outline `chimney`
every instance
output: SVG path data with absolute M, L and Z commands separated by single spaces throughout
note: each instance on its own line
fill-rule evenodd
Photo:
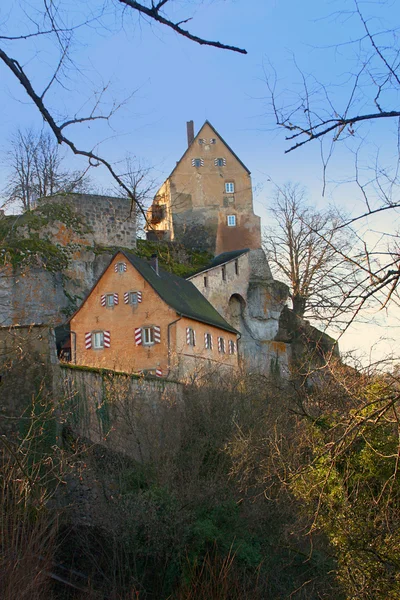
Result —
M 186 122 L 187 128 L 187 135 L 188 147 L 191 145 L 194 139 L 194 124 L 193 120 Z
M 151 268 L 155 271 L 158 276 L 159 276 L 158 258 L 157 254 L 152 254 L 151 257 L 150 264 Z

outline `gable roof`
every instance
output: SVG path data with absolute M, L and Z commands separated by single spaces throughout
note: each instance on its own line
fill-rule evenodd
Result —
M 146 260 L 144 260 L 132 253 L 120 250 L 114 254 L 108 266 L 87 295 L 80 308 L 70 317 L 69 321 L 75 316 L 99 282 L 102 276 L 107 270 L 115 259 L 118 254 L 122 254 L 143 277 L 162 299 L 181 316 L 187 317 L 222 329 L 237 334 L 239 332 L 231 326 L 217 311 L 191 282 L 160 269 L 158 275 Z
M 218 266 L 220 266 L 238 258 L 240 256 L 250 251 L 248 248 L 244 249 L 229 251 L 220 254 L 214 257 L 208 264 L 186 278 L 189 280 L 200 273 L 205 272 Z
M 195 136 L 191 144 L 187 148 L 168 177 L 167 179 L 170 178 L 179 165 L 186 155 L 189 150 L 193 145 L 199 136 L 201 132 L 205 125 L 209 126 L 215 134 L 222 142 L 246 171 L 250 176 L 250 171 L 237 155 L 227 143 L 208 120 L 206 120 L 201 127 Z

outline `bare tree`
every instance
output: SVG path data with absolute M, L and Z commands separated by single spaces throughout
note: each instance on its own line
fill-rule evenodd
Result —
M 358 0 L 351 0 L 348 10 L 331 15 L 339 24 L 343 20 L 352 23 L 352 38 L 339 44 L 326 47 L 324 51 L 338 52 L 338 48 L 353 65 L 339 81 L 328 83 L 318 81 L 314 74 L 303 71 L 295 60 L 294 65 L 299 75 L 300 86 L 295 89 L 283 89 L 282 84 L 273 68 L 266 74 L 273 116 L 278 126 L 284 129 L 289 146 L 285 152 L 291 152 L 311 143 L 319 143 L 321 155 L 325 190 L 330 159 L 336 151 L 349 151 L 354 160 L 354 170 L 346 176 L 345 183 L 355 186 L 365 206 L 342 225 L 363 225 L 367 219 L 388 211 L 393 213 L 392 223 L 396 219 L 400 205 L 399 193 L 400 173 L 399 118 L 398 100 L 400 91 L 400 60 L 399 29 L 393 21 L 395 16 L 386 2 L 362 3 Z M 384 308 L 390 300 L 399 301 L 397 290 L 400 277 L 399 245 L 396 232 L 387 230 L 380 232 L 380 240 L 373 236 L 374 225 L 367 230 L 373 241 L 364 244 L 363 257 L 354 259 L 362 275 L 363 289 L 358 291 L 359 301 L 357 312 L 372 296 Z M 383 164 L 379 151 L 375 149 L 375 158 L 371 158 L 371 142 L 376 132 L 380 132 L 384 128 L 393 143 L 390 164 Z M 386 22 L 383 12 L 386 5 L 388 12 Z M 341 93 L 336 93 L 339 85 Z
M 323 320 L 332 320 L 339 321 L 342 314 L 352 308 L 353 302 L 352 293 L 357 281 L 354 263 L 347 259 L 355 238 L 349 228 L 341 229 L 342 220 L 335 210 L 317 210 L 308 203 L 305 189 L 298 184 L 288 182 L 282 188 L 276 187 L 274 199 L 270 211 L 274 223 L 264 232 L 264 248 L 275 276 L 288 284 L 294 312 L 299 316 Z
M 64 158 L 57 143 L 52 138 L 48 132 L 37 133 L 31 129 L 23 131 L 19 129 L 11 140 L 11 145 L 6 158 L 10 171 L 7 185 L 4 191 L 5 204 L 16 204 L 25 211 L 32 209 L 37 199 L 59 193 L 63 193 L 88 191 L 90 187 L 90 181 L 87 175 L 87 169 L 83 171 L 72 171 L 63 169 Z
M 0 25 L 0 61 L 16 79 L 49 127 L 57 142 L 69 148 L 74 154 L 85 157 L 92 166 L 103 165 L 119 186 L 122 193 L 127 194 L 135 204 L 136 198 L 115 167 L 91 147 L 80 147 L 69 133 L 72 127 L 80 124 L 102 120 L 108 121 L 125 101 L 107 100 L 110 89 L 107 83 L 94 91 L 91 100 L 84 98 L 82 104 L 86 111 L 79 110 L 73 114 L 60 116 L 60 111 L 57 107 L 57 98 L 75 87 L 81 91 L 91 85 L 90 78 L 85 76 L 82 68 L 75 65 L 72 60 L 71 47 L 76 40 L 89 46 L 99 30 L 101 35 L 113 35 L 115 26 L 107 18 L 110 6 L 106 3 L 97 3 L 91 0 L 80 5 L 80 11 L 71 10 L 72 5 L 51 1 L 33 5 L 25 0 L 21 0 L 14 8 L 12 24 L 9 14 Z M 169 0 L 161 0 L 157 2 L 146 0 L 142 3 L 131 0 L 117 0 L 113 5 L 116 13 L 114 23 L 126 27 L 130 16 L 142 18 L 149 23 L 157 23 L 198 44 L 245 54 L 246 50 L 214 40 L 208 40 L 192 33 L 182 26 L 192 20 L 190 16 L 176 17 L 177 11 L 175 6 L 175 18 L 169 16 L 168 11 L 173 3 Z M 58 51 L 52 52 L 52 71 L 44 82 L 37 77 L 34 71 L 35 66 L 42 65 L 40 47 L 48 48 L 52 43 Z M 144 217 L 146 212 L 140 207 Z

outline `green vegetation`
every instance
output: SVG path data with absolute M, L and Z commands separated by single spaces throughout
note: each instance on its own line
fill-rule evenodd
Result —
M 96 246 L 93 251 L 97 254 L 101 254 L 106 253 L 113 254 L 119 250 L 125 250 L 135 254 L 142 259 L 149 260 L 153 254 L 157 254 L 160 267 L 165 270 L 181 277 L 187 277 L 192 274 L 205 268 L 212 259 L 213 255 L 205 251 L 196 251 L 192 249 L 188 249 L 182 244 L 174 242 L 156 242 L 138 239 L 136 250 L 113 246 Z
M 55 204 L 47 203 L 33 211 L 29 211 L 19 216 L 7 216 L 0 219 L 0 265 L 11 265 L 14 269 L 34 266 L 38 266 L 51 272 L 61 272 L 66 269 L 73 255 L 81 246 L 77 243 L 57 243 L 49 229 L 55 222 L 62 223 L 73 235 L 83 235 L 90 231 L 83 222 L 82 218 L 76 215 L 68 205 Z

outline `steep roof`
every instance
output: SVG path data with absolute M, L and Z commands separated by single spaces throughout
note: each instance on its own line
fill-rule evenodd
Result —
M 229 324 L 217 311 L 191 282 L 175 275 L 160 269 L 158 275 L 148 262 L 140 258 L 132 253 L 121 250 L 114 254 L 109 264 L 87 295 L 82 304 L 67 321 L 67 323 L 79 312 L 86 300 L 94 290 L 101 278 L 115 259 L 118 254 L 122 254 L 143 277 L 163 300 L 180 315 L 214 326 L 233 333 L 238 334 L 238 331 Z
M 172 308 L 180 315 L 208 324 L 215 326 L 233 333 L 238 333 L 216 310 L 193 284 L 189 281 L 160 269 L 158 275 L 148 262 L 141 259 L 132 253 L 121 251 L 121 252 L 167 304 Z
M 238 258 L 240 256 L 250 251 L 248 248 L 244 249 L 229 251 L 220 254 L 216 256 L 206 265 L 199 270 L 187 277 L 189 280 L 196 275 L 227 263 Z
M 237 155 L 208 120 L 206 120 L 201 127 L 195 136 L 192 142 L 185 151 L 179 160 L 167 179 L 172 176 L 172 175 L 189 150 L 193 145 L 199 136 L 201 132 L 205 125 L 209 126 L 215 134 L 222 142 L 246 171 L 250 176 L 250 171 Z

